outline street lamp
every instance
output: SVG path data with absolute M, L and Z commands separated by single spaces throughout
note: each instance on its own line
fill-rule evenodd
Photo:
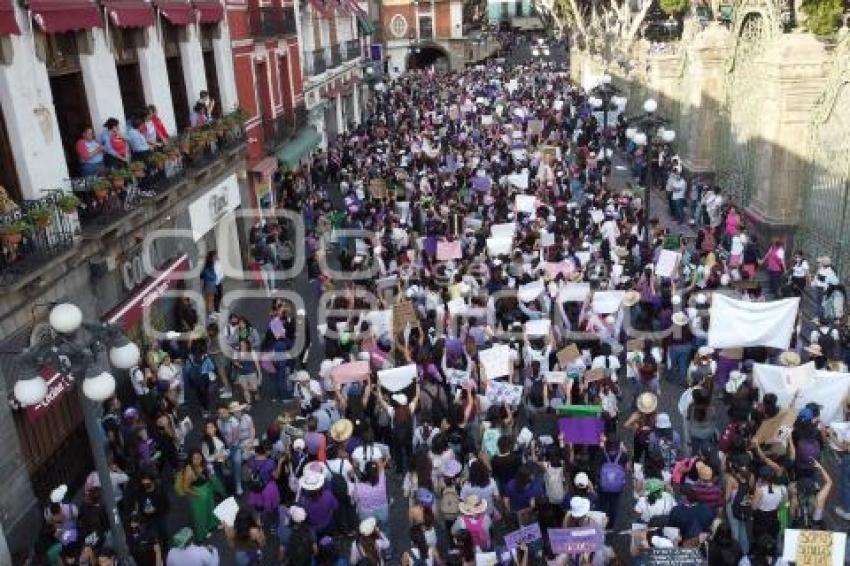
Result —
M 48 387 L 40 372 L 42 368 L 49 367 L 73 377 L 83 377 L 81 386 L 77 388 L 83 412 L 86 429 L 100 483 L 102 502 L 107 511 L 114 550 L 122 563 L 132 563 L 118 510 L 105 449 L 102 441 L 103 435 L 99 418 L 100 404 L 113 396 L 116 388 L 116 379 L 99 362 L 102 353 L 108 351 L 108 360 L 114 368 L 125 370 L 138 364 L 140 357 L 139 347 L 128 339 L 116 325 L 84 321 L 81 309 L 70 302 L 54 305 L 49 315 L 49 323 L 53 332 L 28 349 L 19 354 L 17 358 L 20 376 L 13 388 L 14 399 L 23 407 L 36 405 L 44 401 L 48 393 Z
M 645 199 L 643 223 L 644 241 L 644 253 L 647 258 L 651 255 L 651 246 L 649 230 L 649 224 L 651 205 L 651 190 L 653 183 L 652 150 L 653 144 L 658 142 L 671 143 L 675 140 L 676 135 L 675 131 L 669 128 L 670 121 L 656 113 L 659 104 L 653 99 L 647 99 L 643 105 L 644 112 L 639 115 L 629 118 L 628 122 L 632 125 L 626 130 L 626 137 L 636 145 L 646 147 L 646 163 L 647 169 L 646 176 Z
M 608 114 L 609 108 L 612 103 L 620 107 L 625 104 L 625 99 L 622 95 L 622 91 L 617 86 L 613 84 L 611 76 L 607 74 L 604 74 L 596 79 L 597 84 L 588 93 L 592 96 L 589 100 L 590 104 L 595 108 L 601 107 L 603 112 L 602 141 L 602 149 L 606 147 L 606 139 L 608 123 Z

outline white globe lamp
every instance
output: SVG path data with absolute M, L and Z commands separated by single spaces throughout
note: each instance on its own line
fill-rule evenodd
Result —
M 633 137 L 632 141 L 637 145 L 642 146 L 647 144 L 647 137 L 645 133 L 641 132 L 636 132 Z
M 92 377 L 87 377 L 83 381 L 82 386 L 84 395 L 89 399 L 96 402 L 101 402 L 105 401 L 113 396 L 116 388 L 116 383 L 114 378 L 108 371 L 105 371 Z
M 603 74 L 598 81 L 602 84 L 609 84 L 613 81 L 611 76 L 607 74 Z
M 138 364 L 140 357 L 140 348 L 133 342 L 127 340 L 123 345 L 117 345 L 112 347 L 109 352 L 109 360 L 113 367 L 120 369 L 129 369 Z
M 662 140 L 666 143 L 671 143 L 675 140 L 676 136 L 676 131 L 669 129 L 664 129 L 661 133 Z
M 540 53 L 539 49 L 535 48 L 532 49 L 532 54 L 534 57 L 538 57 L 540 54 Z
M 625 134 L 627 139 L 634 141 L 634 137 L 637 132 L 636 128 L 632 127 L 628 127 L 626 130 Z
M 51 309 L 49 316 L 49 325 L 57 332 L 63 334 L 69 334 L 74 332 L 79 329 L 82 323 L 83 317 L 81 309 L 72 303 L 63 303 L 55 306 Z
M 48 387 L 44 378 L 39 375 L 35 377 L 27 379 L 21 379 L 16 382 L 13 389 L 14 396 L 20 405 L 25 407 L 35 405 L 43 401 L 47 394 Z
M 645 112 L 650 113 L 654 113 L 657 109 L 657 102 L 653 99 L 647 99 L 644 103 L 644 108 Z

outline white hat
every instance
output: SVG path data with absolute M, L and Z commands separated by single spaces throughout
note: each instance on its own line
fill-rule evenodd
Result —
M 294 522 L 299 523 L 306 521 L 306 512 L 304 508 L 296 505 L 292 505 L 294 506 L 289 507 L 289 514 L 291 518 Z
M 672 423 L 669 414 L 661 412 L 663 413 L 659 413 L 656 417 L 656 428 L 663 429 L 667 429 L 672 428 Z
M 680 326 L 684 326 L 688 324 L 689 320 L 688 316 L 683 312 L 676 312 L 670 317 L 674 325 Z
M 322 488 L 325 481 L 324 474 L 312 472 L 306 472 L 300 479 L 299 484 L 302 489 L 310 491 L 314 491 Z
M 591 507 L 590 501 L 587 498 L 575 496 L 570 499 L 570 515 L 575 518 L 580 518 L 586 516 Z
M 62 502 L 67 494 L 68 490 L 68 486 L 66 484 L 62 484 L 51 491 L 50 496 L 50 501 L 57 504 Z
M 701 356 L 705 357 L 710 356 L 714 353 L 714 349 L 708 346 L 701 346 L 698 350 L 698 355 Z
M 363 520 L 362 520 L 359 527 L 359 531 L 362 536 L 367 537 L 372 535 L 377 527 L 377 523 L 375 517 L 369 517 Z
M 293 377 L 294 381 L 301 382 L 308 381 L 310 380 L 310 376 L 308 372 L 304 370 L 298 370 Z
M 575 475 L 574 480 L 574 485 L 579 488 L 588 488 L 590 481 L 588 475 L 584 472 L 580 472 Z
M 517 437 L 517 443 L 521 445 L 528 445 L 533 439 L 533 432 L 526 427 L 524 427 L 520 432 Z
M 406 395 L 402 393 L 399 393 L 392 395 L 391 399 L 396 403 L 401 406 L 407 405 L 408 404 L 408 400 Z
M 708 296 L 704 293 L 698 293 L 696 296 L 696 303 L 700 304 L 704 304 L 708 303 Z
M 675 547 L 672 541 L 667 538 L 659 536 L 653 536 L 651 539 L 651 543 L 653 548 L 673 548 Z
M 298 450 L 304 450 L 306 446 L 305 440 L 302 438 L 298 438 L 294 440 L 293 445 L 293 449 Z
M 676 305 L 677 305 L 681 304 L 682 300 L 681 296 L 677 294 L 671 296 L 671 304 Z

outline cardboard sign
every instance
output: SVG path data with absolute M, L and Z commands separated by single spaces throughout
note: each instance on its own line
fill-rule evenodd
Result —
M 393 393 L 395 393 L 403 390 L 411 384 L 417 375 L 417 369 L 415 364 L 410 364 L 401 367 L 378 371 L 378 380 L 381 386 Z
M 584 381 L 587 383 L 591 383 L 602 380 L 606 378 L 606 373 L 605 369 L 601 368 L 595 368 L 589 370 L 585 372 L 584 377 Z
M 785 529 L 784 534 L 783 557 L 786 562 L 793 562 L 798 566 L 840 566 L 844 564 L 847 533 L 840 532 Z
M 657 262 L 656 261 L 655 273 L 660 277 L 672 277 L 677 271 L 679 261 L 681 256 L 679 252 L 663 249 L 661 249 Z
M 379 199 L 386 198 L 388 193 L 387 188 L 386 181 L 383 179 L 372 179 L 369 183 L 369 193 L 372 198 L 377 198 Z
M 597 551 L 601 548 L 604 540 L 604 534 L 600 529 L 580 527 L 581 528 L 551 528 L 547 529 L 548 535 L 553 554 L 583 554 Z
M 653 548 L 645 550 L 642 554 L 643 562 L 643 566 L 701 566 L 706 562 L 697 548 Z
M 790 434 L 797 417 L 797 411 L 792 409 L 786 409 L 781 411 L 776 416 L 762 422 L 759 428 L 755 433 L 753 438 L 761 444 L 768 444 L 784 442 L 789 438 Z
M 491 380 L 496 378 L 508 376 L 512 373 L 513 365 L 513 357 L 511 347 L 501 344 L 479 352 L 478 356 L 482 367 L 485 371 L 487 379 Z
M 365 381 L 369 379 L 370 371 L 370 365 L 369 361 L 359 361 L 355 362 L 344 363 L 336 367 L 331 370 L 331 376 L 334 382 L 338 384 Z
M 529 525 L 523 527 L 515 531 L 504 534 L 504 541 L 506 546 L 509 550 L 513 550 L 522 545 L 527 545 L 541 539 L 542 535 L 539 524 L 535 522 Z
M 406 300 L 400 302 L 393 306 L 392 312 L 393 320 L 393 330 L 394 334 L 403 333 L 408 323 L 412 327 L 418 327 L 419 323 L 416 311 L 412 302 Z
M 626 344 L 626 348 L 627 352 L 642 352 L 644 345 L 644 340 L 640 338 L 628 340 Z
M 560 367 L 564 368 L 571 362 L 581 357 L 581 354 L 576 344 L 570 344 L 556 353 L 556 356 Z
M 455 259 L 459 259 L 462 257 L 461 242 L 458 240 L 451 241 L 439 240 L 437 244 L 436 254 L 439 261 L 446 261 Z

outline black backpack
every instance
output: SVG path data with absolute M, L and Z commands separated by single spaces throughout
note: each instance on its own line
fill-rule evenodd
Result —
M 331 475 L 330 487 L 334 496 L 341 505 L 349 505 L 349 498 L 348 483 L 342 473 L 343 461 L 340 461 L 340 468 L 338 472 L 335 472 L 326 461 L 325 464 Z
M 732 502 L 732 513 L 735 519 L 742 521 L 749 521 L 752 516 L 751 497 L 748 489 L 745 489 L 745 486 L 739 485 Z

